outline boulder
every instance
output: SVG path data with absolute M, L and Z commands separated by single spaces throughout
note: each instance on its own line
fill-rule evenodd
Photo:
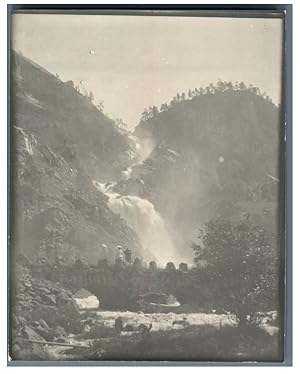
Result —
M 35 328 L 36 332 L 40 335 L 47 341 L 52 341 L 54 338 L 54 334 L 52 330 L 50 329 L 45 329 L 40 326 L 39 325 L 36 329 Z
M 80 316 L 80 312 L 78 308 L 73 300 L 71 300 L 59 308 L 59 312 L 60 316 L 66 319 L 66 320 L 79 319 L 81 315 Z
M 24 335 L 27 339 L 31 340 L 42 341 L 46 341 L 41 335 L 36 332 L 33 328 L 29 326 L 25 326 L 24 329 Z
M 15 316 L 13 319 L 14 326 L 22 326 L 26 325 L 27 322 L 25 318 L 21 316 Z
M 48 305 L 56 305 L 56 299 L 55 295 L 50 294 L 48 295 L 42 295 L 41 297 L 42 301 L 46 303 Z
M 62 326 L 56 326 L 55 330 L 54 331 L 56 336 L 65 337 L 67 336 L 67 334 L 65 330 Z
M 59 343 L 65 343 L 66 341 L 66 339 L 62 337 L 57 337 L 59 338 L 55 338 L 55 341 Z
M 75 301 L 77 307 L 81 310 L 91 310 L 99 308 L 100 303 L 97 297 L 88 291 L 84 289 L 80 289 L 80 290 L 76 292 L 73 296 L 73 300 Z
M 31 282 L 27 281 L 25 282 L 24 283 L 24 287 L 27 289 L 32 290 L 32 286 Z
M 47 326 L 55 326 L 60 315 L 56 307 L 47 305 L 41 305 L 31 311 L 31 319 L 36 321 L 43 320 L 49 325 Z
M 23 294 L 18 294 L 16 297 L 16 301 L 21 301 L 21 302 L 25 300 L 25 295 Z
M 139 325 L 137 324 L 126 324 L 123 329 L 123 330 L 128 332 L 135 331 L 139 331 Z
M 41 319 L 38 321 L 38 322 L 41 327 L 45 329 L 49 329 L 49 327 L 45 320 Z
M 41 285 L 39 285 L 35 287 L 37 292 L 40 294 L 48 294 L 52 292 L 49 289 L 49 288 L 46 287 Z
M 30 303 L 30 305 L 34 308 L 39 307 L 40 303 L 39 302 L 35 300 L 31 300 Z
M 121 317 L 117 317 L 115 321 L 114 327 L 116 332 L 116 333 L 120 333 L 123 329 L 123 319 Z
M 63 292 L 61 292 L 56 298 L 56 303 L 58 307 L 61 307 L 67 304 L 71 301 L 72 301 L 72 299 L 67 293 Z

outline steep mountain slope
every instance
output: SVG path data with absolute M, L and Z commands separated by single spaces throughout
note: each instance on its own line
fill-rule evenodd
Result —
M 70 82 L 64 83 L 54 76 L 29 60 L 13 52 L 12 87 L 11 103 L 12 105 L 11 130 L 13 156 L 11 160 L 12 178 L 12 233 L 11 239 L 13 252 L 25 254 L 34 261 L 41 257 L 46 257 L 53 263 L 59 255 L 69 262 L 81 257 L 93 262 L 102 257 L 114 258 L 117 244 L 131 248 L 136 255 L 142 255 L 142 249 L 137 236 L 118 215 L 113 214 L 107 205 L 107 197 L 93 187 L 93 180 L 103 180 L 112 178 L 129 165 L 134 154 L 133 144 L 127 137 L 120 133 L 112 121 L 97 109 L 89 99 L 75 90 Z
M 118 184 L 119 191 L 125 191 L 135 186 L 141 196 L 150 199 L 170 225 L 174 235 L 178 234 L 179 246 L 187 249 L 200 225 L 213 217 L 221 216 L 234 219 L 246 214 L 261 221 L 275 232 L 278 209 L 280 129 L 280 110 L 267 98 L 259 93 L 258 88 L 246 88 L 243 84 L 236 87 L 224 84 L 221 88 L 211 87 L 188 99 L 173 100 L 170 106 L 163 106 L 160 112 L 154 107 L 136 128 L 135 133 L 141 143 L 146 142 L 146 146 L 153 143 L 153 150 L 145 161 L 133 167 L 130 180 Z
M 15 124 L 21 123 L 23 128 L 39 136 L 40 143 L 48 145 L 56 149 L 64 149 L 64 152 L 76 154 L 76 159 L 86 171 L 98 178 L 112 178 L 119 174 L 122 169 L 130 164 L 133 156 L 134 144 L 128 137 L 123 135 L 111 119 L 106 116 L 96 107 L 88 96 L 83 95 L 75 89 L 72 81 L 64 82 L 41 67 L 17 53 L 13 53 L 12 57 L 13 71 L 12 79 L 13 97 L 12 103 L 15 114 L 14 119 Z

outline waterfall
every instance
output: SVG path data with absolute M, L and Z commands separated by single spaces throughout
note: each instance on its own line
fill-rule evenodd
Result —
M 93 183 L 96 188 L 109 197 L 108 206 L 114 214 L 119 214 L 121 218 L 125 220 L 128 225 L 136 232 L 140 239 L 143 248 L 153 256 L 152 260 L 156 260 L 159 264 L 164 266 L 169 261 L 178 262 L 176 258 L 176 252 L 165 226 L 163 219 L 155 209 L 152 203 L 145 199 L 135 196 L 128 195 L 124 196 L 118 194 L 113 191 L 113 184 L 108 183 L 104 184 L 94 181 Z
M 129 134 L 131 135 L 128 135 L 129 139 L 134 143 L 136 151 L 136 159 L 134 163 L 126 169 L 121 172 L 121 175 L 122 179 L 127 180 L 132 177 L 133 168 L 138 165 L 141 165 L 147 158 L 151 153 L 153 150 L 155 145 L 153 140 L 150 138 L 143 139 L 143 143 L 141 144 L 139 139 L 135 136 L 133 134 Z

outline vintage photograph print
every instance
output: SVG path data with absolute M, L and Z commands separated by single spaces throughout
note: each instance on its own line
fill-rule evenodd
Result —
M 282 362 L 284 358 L 284 271 L 285 267 L 284 172 L 284 110 L 283 89 L 284 19 L 281 14 L 238 16 L 163 15 L 29 13 L 16 11 L 11 14 L 11 27 L 9 57 L 10 81 L 10 230 L 9 253 L 9 361 L 113 361 Z

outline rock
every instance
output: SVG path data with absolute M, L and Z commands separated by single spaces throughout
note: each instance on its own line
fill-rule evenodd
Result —
M 55 338 L 55 341 L 61 343 L 65 343 L 66 341 L 66 339 L 61 337 L 57 338 Z
M 25 299 L 25 295 L 23 294 L 18 294 L 16 297 L 16 301 L 24 301 Z
M 152 328 L 152 324 L 151 322 L 149 326 L 146 326 L 148 325 L 142 323 L 142 325 L 141 323 L 138 327 L 138 329 L 142 334 L 149 333 Z
M 37 290 L 41 295 L 46 294 L 48 294 L 52 292 L 46 287 L 40 285 L 35 287 L 36 288 L 36 292 Z
M 12 320 L 12 324 L 13 328 L 18 329 L 15 331 L 19 330 L 18 331 L 24 326 L 28 323 L 27 322 L 25 318 L 21 316 L 13 316 Z
M 26 289 L 25 286 L 20 283 L 17 285 L 17 294 L 20 295 L 18 294 L 22 294 L 24 293 Z
M 72 298 L 66 293 L 62 292 L 57 296 L 56 300 L 57 306 L 61 307 L 67 304 L 71 301 L 72 301 Z
M 36 332 L 40 335 L 46 340 L 48 341 L 52 341 L 54 338 L 54 334 L 52 330 L 50 329 L 47 330 L 43 328 L 40 326 L 36 328 Z
M 39 322 L 38 321 L 35 321 L 31 322 L 32 326 L 34 326 L 36 328 L 40 326 Z
M 32 320 L 36 320 L 37 321 L 42 319 L 43 320 L 49 325 L 47 326 L 55 326 L 57 322 L 57 321 L 60 316 L 56 307 L 47 305 L 39 305 L 38 307 L 33 310 L 32 309 L 31 316 Z
M 24 331 L 24 335 L 30 340 L 45 341 L 45 339 L 40 335 L 32 328 L 29 326 L 25 326 Z
M 67 335 L 66 331 L 65 330 L 62 326 L 57 326 L 55 329 L 55 335 L 57 336 L 61 336 L 66 337 Z
M 73 301 L 74 300 L 72 300 L 67 303 L 61 307 L 60 306 L 58 312 L 61 318 L 60 319 L 60 323 L 63 323 L 63 327 L 66 328 L 70 329 L 70 325 L 75 325 L 77 330 L 78 321 L 80 321 L 80 316 L 81 318 L 80 312 Z
M 32 289 L 32 285 L 31 282 L 24 282 L 24 286 L 28 289 Z
M 39 303 L 40 305 L 42 302 L 42 300 L 40 296 L 36 295 L 35 297 L 35 301 Z
M 19 322 L 21 325 L 25 325 L 27 322 L 25 318 L 21 316 L 16 317 L 18 318 Z
M 123 330 L 126 331 L 138 331 L 139 329 L 139 325 L 131 324 L 126 324 Z
M 17 327 L 20 325 L 20 322 L 18 318 L 15 314 L 12 314 L 11 322 L 12 320 L 12 326 L 16 328 Z
M 55 295 L 50 294 L 48 295 L 42 295 L 41 297 L 42 301 L 46 303 L 48 305 L 56 305 L 56 299 Z
M 38 321 L 38 322 L 41 327 L 45 329 L 49 329 L 49 327 L 45 320 L 41 319 Z
M 114 327 L 116 332 L 119 333 L 123 330 L 123 319 L 121 317 L 117 317 L 115 321 Z
M 12 345 L 12 351 L 14 355 L 19 353 L 21 350 L 21 345 L 17 343 L 16 343 Z
M 29 306 L 28 303 L 19 301 L 17 303 L 16 301 L 15 308 L 15 312 L 21 314 L 25 311 L 28 310 Z
M 18 264 L 22 265 L 24 267 L 28 267 L 32 264 L 31 263 L 28 258 L 24 255 L 22 254 L 20 254 L 18 255 L 16 260 Z
M 86 332 L 90 332 L 91 330 L 91 326 L 87 324 L 85 324 L 84 327 L 83 331 Z
M 31 300 L 30 303 L 34 308 L 39 307 L 40 303 L 35 300 Z

